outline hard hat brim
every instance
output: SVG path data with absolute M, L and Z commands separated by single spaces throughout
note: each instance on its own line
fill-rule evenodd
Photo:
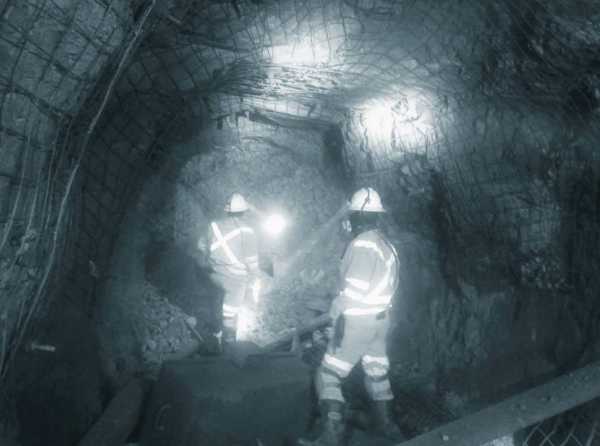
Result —
M 232 210 L 230 206 L 227 206 L 224 208 L 225 212 L 232 213 L 245 212 L 249 210 L 249 207 L 243 207 L 238 209 L 234 209 Z
M 374 213 L 387 213 L 387 211 L 385 208 L 375 209 L 356 209 L 352 207 L 349 207 L 349 211 L 351 212 L 355 212 Z

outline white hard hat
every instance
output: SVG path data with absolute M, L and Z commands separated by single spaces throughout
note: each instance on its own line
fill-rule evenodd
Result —
M 242 195 L 238 193 L 234 193 L 230 198 L 226 206 L 224 211 L 234 213 L 247 211 L 249 208 L 248 204 L 245 199 Z
M 350 211 L 357 211 L 379 213 L 385 213 L 386 211 L 382 204 L 380 196 L 373 188 L 368 187 L 366 188 L 362 188 L 353 194 L 350 204 Z

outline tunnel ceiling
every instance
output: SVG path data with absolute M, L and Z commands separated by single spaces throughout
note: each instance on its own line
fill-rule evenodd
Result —
M 152 31 L 139 55 L 139 73 L 149 68 L 152 85 L 166 92 L 174 90 L 189 97 L 208 95 L 218 101 L 217 110 L 239 109 L 238 99 L 243 96 L 245 105 L 307 117 L 324 117 L 334 121 L 338 112 L 353 106 L 360 106 L 365 100 L 400 93 L 407 89 L 443 90 L 452 88 L 458 79 L 459 55 L 449 53 L 445 49 L 459 46 L 458 40 L 467 41 L 469 33 L 477 32 L 479 7 L 464 7 L 460 10 L 450 2 L 439 2 L 434 10 L 420 2 L 386 2 L 372 3 L 307 1 L 303 2 L 238 2 L 206 3 L 189 2 L 160 8 L 164 19 Z M 423 25 L 426 20 L 435 25 L 435 33 Z M 474 15 L 473 23 L 463 29 L 469 15 Z M 452 35 L 457 42 L 449 42 L 443 36 Z
M 465 97 L 483 89 L 484 93 L 509 100 L 518 92 L 534 102 L 567 101 L 570 90 L 588 87 L 596 59 L 590 52 L 597 44 L 598 37 L 592 17 L 599 13 L 597 4 L 585 2 L 567 10 L 560 2 L 494 2 L 484 5 L 474 2 L 358 1 L 343 1 L 171 2 L 157 7 L 161 20 L 151 31 L 139 55 L 139 61 L 148 70 L 154 87 L 168 93 L 174 89 L 190 96 L 212 95 L 242 97 L 249 103 L 270 104 L 272 109 L 287 103 L 288 110 L 302 113 L 301 107 L 319 111 L 357 106 L 367 99 L 402 93 L 410 89 L 427 90 L 438 96 Z M 571 82 L 576 72 L 578 85 Z

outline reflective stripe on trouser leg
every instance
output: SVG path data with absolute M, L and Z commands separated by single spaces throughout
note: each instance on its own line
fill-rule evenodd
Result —
M 383 401 L 392 400 L 394 397 L 391 388 L 390 382 L 386 375 L 384 379 L 376 380 L 369 376 L 365 376 L 365 385 L 366 389 L 370 396 L 373 401 Z
M 376 330 L 376 334 L 375 338 L 361 359 L 362 366 L 365 372 L 365 387 L 372 400 L 377 401 L 393 400 L 393 395 L 388 377 L 389 368 L 390 368 L 389 360 L 386 353 L 386 336 L 389 325 L 387 318 L 379 324 Z
M 321 366 L 317 371 L 316 378 L 316 388 L 319 400 L 332 400 L 344 402 L 344 398 L 341 389 L 341 378 L 337 375 Z
M 353 364 L 339 357 L 342 355 L 337 355 L 330 353 L 326 353 L 323 358 L 321 365 L 326 369 L 330 371 L 338 376 L 343 379 L 350 373 L 353 367 Z
M 363 368 L 366 374 L 376 380 L 384 378 L 388 374 L 389 368 L 389 361 L 387 356 L 378 356 L 364 355 L 361 360 Z
M 365 386 L 372 400 L 377 401 L 393 400 L 393 395 L 388 377 L 389 363 L 387 356 L 378 356 L 364 355 L 361 362 L 365 373 Z
M 343 355 L 336 355 L 330 351 L 324 355 L 320 368 L 318 369 L 316 383 L 318 396 L 320 400 L 327 399 L 345 402 L 341 390 L 341 381 L 350 374 L 353 364 L 345 360 Z

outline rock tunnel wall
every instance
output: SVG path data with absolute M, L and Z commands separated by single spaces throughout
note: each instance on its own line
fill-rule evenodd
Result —
M 2 347 L 0 351 L 0 367 L 2 379 L 2 435 L 11 438 L 18 427 L 17 418 L 38 419 L 39 431 L 53 432 L 60 439 L 77 439 L 102 407 L 101 383 L 91 327 L 80 313 L 83 305 L 64 305 L 59 316 L 39 322 L 40 316 L 49 312 L 48 290 L 55 290 L 74 263 L 63 256 L 68 244 L 71 255 L 76 251 L 71 247 L 77 232 L 76 216 L 82 208 L 62 199 L 72 190 L 70 182 L 80 153 L 68 140 L 82 125 L 89 124 L 89 119 L 79 119 L 88 98 L 101 94 L 125 43 L 131 24 L 127 1 L 113 1 L 110 5 L 92 1 L 34 2 L 4 2 L 0 5 L 1 117 L 0 135 L 2 158 L 0 162 L 0 289 L 2 332 Z M 37 339 L 24 334 L 35 330 L 38 342 L 62 345 L 56 355 L 43 356 L 27 354 L 17 357 L 27 344 Z M 78 420 L 70 426 L 46 416 L 51 401 L 68 417 Z M 82 392 L 77 401 L 66 396 L 64 389 L 76 385 Z M 23 441 L 35 441 L 35 431 L 21 429 Z M 74 299 L 90 297 L 77 292 Z M 38 406 L 27 402 L 42 400 Z M 11 377 L 8 370 L 19 370 Z M 38 396 L 45 391 L 47 400 Z M 39 373 L 42 369 L 47 372 L 42 378 Z M 78 344 L 74 339 L 88 339 Z M 20 400 L 14 400 L 21 391 Z
M 80 434 L 100 408 L 104 383 L 99 370 L 98 345 L 87 321 L 111 287 L 112 274 L 127 263 L 109 262 L 129 245 L 123 239 L 134 224 L 150 227 L 148 237 L 186 247 L 196 232 L 215 205 L 209 201 L 192 206 L 190 196 L 201 197 L 214 183 L 199 177 L 182 194 L 181 175 L 220 155 L 202 151 L 216 143 L 200 137 L 219 132 L 254 138 L 241 145 L 276 151 L 278 145 L 297 149 L 295 132 L 310 131 L 311 148 L 346 147 L 332 155 L 338 167 L 326 174 L 337 179 L 328 199 L 332 203 L 358 185 L 375 184 L 383 193 L 401 230 L 391 227 L 395 241 L 406 252 L 407 288 L 411 353 L 401 360 L 411 365 L 416 376 L 447 368 L 465 368 L 513 348 L 516 355 L 531 347 L 552 364 L 563 368 L 597 355 L 598 305 L 598 229 L 597 80 L 598 3 L 576 1 L 569 9 L 561 1 L 476 3 L 388 1 L 219 2 L 19 1 L 0 2 L 2 34 L 0 42 L 2 98 L 0 184 L 0 317 L 2 321 L 1 369 L 4 380 L 9 371 L 59 369 L 82 348 L 86 353 L 69 368 L 75 375 L 90 366 L 91 390 L 68 437 Z M 368 129 L 369 100 L 385 101 L 393 96 L 396 120 L 383 135 Z M 65 355 L 32 355 L 19 348 L 32 340 L 57 344 Z M 413 95 L 425 100 L 428 125 L 418 125 L 422 112 L 407 116 L 402 109 Z M 30 392 L 48 395 L 37 410 L 43 412 L 54 403 L 52 378 Z M 158 189 L 168 197 L 168 218 L 153 206 L 152 193 Z M 26 387 L 40 380 L 32 371 L 7 388 Z M 156 285 L 147 292 L 161 309 L 169 306 L 156 291 Z M 407 128 L 416 128 L 422 133 L 408 145 Z M 147 273 L 138 259 L 133 259 L 140 282 Z M 166 315 L 158 311 L 147 323 L 158 324 Z M 136 367 L 125 362 L 113 376 Z M 319 209 L 301 199 L 297 208 Z M 159 221 L 134 220 L 149 213 Z M 190 314 L 171 308 L 175 319 Z M 318 261 L 304 277 L 315 277 Z M 305 214 L 298 221 L 317 224 Z M 231 123 L 241 121 L 243 133 Z
M 16 322 L 20 305 L 28 307 L 27 303 L 32 303 L 31 294 L 36 294 L 35 285 L 44 275 L 44 264 L 39 262 L 40 250 L 49 251 L 44 235 L 53 231 L 60 205 L 58 198 L 65 189 L 70 167 L 77 153 L 63 151 L 60 143 L 81 109 L 83 103 L 96 86 L 96 82 L 121 46 L 128 30 L 128 10 L 125 2 L 114 2 L 111 8 L 101 7 L 95 2 L 60 2 L 51 7 L 43 2 L 32 2 L 19 6 L 5 1 L 2 12 L 2 74 L 3 84 L 2 107 L 2 207 L 3 295 L 13 297 L 3 309 L 4 320 Z M 20 309 L 24 316 L 28 314 L 25 307 Z

